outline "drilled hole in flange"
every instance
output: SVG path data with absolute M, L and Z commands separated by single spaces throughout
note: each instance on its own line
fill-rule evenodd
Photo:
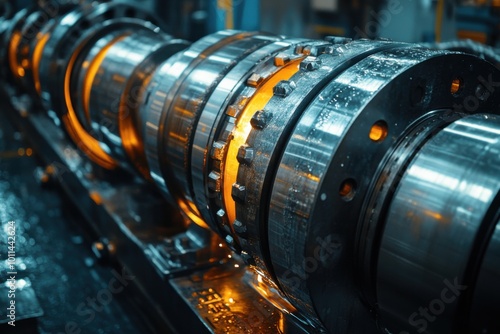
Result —
M 355 180 L 353 179 L 345 179 L 347 180 L 343 181 L 339 189 L 339 194 L 342 198 L 342 199 L 346 201 L 350 201 L 355 197 L 357 188 L 357 184 Z
M 370 130 L 369 136 L 370 140 L 374 141 L 375 142 L 380 142 L 386 139 L 386 138 L 388 134 L 388 126 L 386 122 L 384 121 L 377 121 L 377 122 L 373 124 Z
M 133 8 L 128 8 L 125 12 L 125 17 L 129 17 L 131 18 L 136 17 L 136 13 L 137 14 L 135 9 Z
M 82 30 L 87 30 L 91 25 L 91 23 L 87 20 L 82 20 L 81 25 Z
M 410 100 L 412 106 L 416 106 L 417 105 L 423 101 L 425 96 L 425 86 L 421 84 L 419 84 L 411 91 Z
M 451 94 L 455 95 L 459 93 L 461 90 L 463 86 L 463 81 L 462 79 L 457 77 L 453 79 L 451 85 L 450 90 Z
M 475 96 L 481 101 L 485 101 L 489 98 L 490 94 L 489 90 L 481 83 L 476 88 Z
M 106 21 L 109 20 L 113 19 L 115 16 L 115 12 L 114 14 L 113 10 L 109 10 L 104 13 L 104 18 Z

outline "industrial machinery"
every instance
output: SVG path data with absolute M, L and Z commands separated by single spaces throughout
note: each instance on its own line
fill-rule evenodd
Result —
M 353 40 L 337 37 L 315 40 L 285 37 L 266 33 L 226 30 L 204 37 L 192 44 L 164 33 L 154 19 L 131 5 L 116 2 L 48 1 L 19 12 L 2 25 L 3 102 L 11 101 L 11 118 L 33 138 L 34 149 L 48 165 L 45 175 L 56 180 L 101 237 L 95 248 L 101 254 L 105 253 L 136 275 L 141 298 L 160 328 L 186 333 L 498 333 L 500 306 L 500 117 L 500 72 L 494 65 L 473 55 L 384 40 Z

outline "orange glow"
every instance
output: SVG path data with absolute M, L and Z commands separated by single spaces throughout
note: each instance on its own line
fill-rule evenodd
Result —
M 21 33 L 16 31 L 13 35 L 10 42 L 9 47 L 8 53 L 9 55 L 9 64 L 11 71 L 13 74 L 19 76 L 17 77 L 22 77 L 26 74 L 25 73 L 24 69 L 18 64 L 17 57 L 17 50 L 21 41 Z
M 278 328 L 279 333 L 285 333 L 286 328 L 285 323 L 285 318 L 284 314 L 280 312 L 279 315 Z
M 458 93 L 462 86 L 462 82 L 461 79 L 457 78 L 453 79 L 450 90 L 451 93 L 454 94 Z
M 326 25 L 316 25 L 313 27 L 316 33 L 324 35 L 326 35 L 345 36 L 346 32 L 344 28 L 340 27 L 334 27 Z
M 236 205 L 231 195 L 233 185 L 237 180 L 237 176 L 239 165 L 237 158 L 239 148 L 244 145 L 252 129 L 250 121 L 257 110 L 262 110 L 273 96 L 273 89 L 280 81 L 290 79 L 294 74 L 298 72 L 302 58 L 291 62 L 281 68 L 264 83 L 258 89 L 245 107 L 236 123 L 233 134 L 233 138 L 229 143 L 223 174 L 223 197 L 224 209 L 227 214 L 229 222 L 232 224 L 236 218 Z
M 39 72 L 40 64 L 44 48 L 50 37 L 50 34 L 38 34 L 38 41 L 34 49 L 33 54 L 32 65 L 34 84 L 35 82 L 35 88 L 39 95 L 41 95 L 41 89 L 40 76 Z
M 101 205 L 103 201 L 101 196 L 98 192 L 94 191 L 93 191 L 89 194 L 91 198 L 97 205 Z
M 370 130 L 369 137 L 372 141 L 377 142 L 383 141 L 387 136 L 388 134 L 388 128 L 386 123 L 382 121 L 376 123 L 372 126 Z
M 432 210 L 427 210 L 423 213 L 429 217 L 439 221 L 444 221 L 444 218 L 440 213 L 431 211 Z
M 343 197 L 347 196 L 352 192 L 353 188 L 352 184 L 348 183 L 344 183 L 341 188 L 339 194 Z
M 126 78 L 120 75 L 116 74 L 114 74 L 112 78 L 112 80 L 116 82 L 123 83 L 126 81 Z
M 458 29 L 457 34 L 458 39 L 465 39 L 463 40 L 469 39 L 483 44 L 487 44 L 488 42 L 488 34 L 484 32 L 467 30 L 459 30 Z M 494 3 L 493 6 L 495 6 Z
M 178 205 L 187 217 L 192 221 L 201 227 L 208 229 L 209 229 L 208 225 L 206 223 L 203 219 L 200 218 L 200 215 L 193 203 L 187 203 L 183 201 L 179 200 Z
M 174 139 L 182 143 L 186 144 L 187 142 L 187 138 L 185 136 L 177 134 L 178 133 L 173 132 L 169 132 L 168 135 L 169 138 Z
M 356 193 L 356 183 L 355 181 L 351 179 L 346 179 L 341 185 L 339 191 L 339 195 L 345 200 L 349 201 L 353 199 Z
M 122 140 L 122 144 L 126 153 L 136 168 L 147 180 L 151 180 L 150 172 L 145 154 L 144 143 L 140 138 L 139 133 L 134 122 L 136 114 L 138 112 L 137 108 L 131 108 L 125 99 L 129 98 L 125 93 L 120 103 L 119 114 L 119 126 L 120 136 Z M 143 95 L 144 88 L 149 84 L 152 76 L 150 76 L 143 81 L 139 96 Z M 130 87 L 128 87 L 127 92 L 130 92 Z
M 319 183 L 321 179 L 320 178 L 320 177 L 310 174 L 307 174 L 306 177 L 310 180 L 315 183 Z
M 80 47 L 73 55 L 69 62 L 67 70 L 65 74 L 64 87 L 64 93 L 67 112 L 62 118 L 65 128 L 75 144 L 93 161 L 100 166 L 107 169 L 113 169 L 118 166 L 117 162 L 102 149 L 98 141 L 94 138 L 83 128 L 78 119 L 75 112 L 71 98 L 70 89 L 70 84 L 71 74 L 77 57 L 81 51 Z
M 285 312 L 290 313 L 296 313 L 297 309 L 285 299 L 283 299 L 279 289 L 274 282 L 269 279 L 264 277 L 258 273 L 254 272 L 250 281 L 249 282 L 252 288 L 256 291 L 278 309 Z
M 225 22 L 225 29 L 234 29 L 234 20 L 233 5 L 233 1 L 231 0 L 218 0 L 217 3 L 218 8 L 224 10 L 226 15 Z
M 100 68 L 102 63 L 105 59 L 110 48 L 118 42 L 124 39 L 127 35 L 122 35 L 112 40 L 111 42 L 101 49 L 99 53 L 93 58 L 88 67 L 86 76 L 84 80 L 82 96 L 84 112 L 90 123 L 90 101 L 91 91 L 93 86 L 94 80 Z

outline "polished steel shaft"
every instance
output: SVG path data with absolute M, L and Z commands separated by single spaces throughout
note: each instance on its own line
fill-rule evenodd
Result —
M 126 4 L 86 2 L 79 3 L 41 2 L 39 6 L 20 12 L 10 20 L 3 34 L 2 66 L 10 68 L 3 76 L 57 115 L 67 133 L 95 164 L 107 169 L 124 168 L 156 184 L 168 201 L 174 202 L 189 220 L 217 232 L 265 284 L 277 289 L 312 325 L 336 333 L 366 333 L 380 330 L 392 333 L 497 333 L 499 329 L 500 232 L 499 217 L 500 163 L 499 72 L 494 66 L 472 55 L 427 49 L 414 45 L 383 40 L 373 41 L 332 37 L 323 41 L 296 39 L 256 32 L 222 31 L 190 44 L 165 35 L 143 12 Z

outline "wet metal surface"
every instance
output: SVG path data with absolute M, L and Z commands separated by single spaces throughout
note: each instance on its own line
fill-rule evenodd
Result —
M 57 333 L 147 333 L 148 331 L 129 305 L 127 298 L 127 277 L 123 277 L 119 271 L 97 264 L 89 246 L 85 241 L 82 230 L 71 220 L 78 221 L 79 212 L 64 201 L 64 197 L 55 189 L 48 189 L 39 185 L 35 178 L 34 172 L 37 166 L 36 152 L 32 152 L 22 139 L 22 135 L 14 131 L 11 124 L 5 119 L 5 114 L 0 111 L 0 221 L 2 225 L 0 236 L 0 282 L 6 282 L 8 248 L 7 243 L 7 223 L 14 220 L 16 228 L 16 257 L 17 281 L 28 278 L 44 313 L 38 320 L 38 332 L 42 334 Z M 0 305 L 2 316 L 5 317 L 5 305 Z

